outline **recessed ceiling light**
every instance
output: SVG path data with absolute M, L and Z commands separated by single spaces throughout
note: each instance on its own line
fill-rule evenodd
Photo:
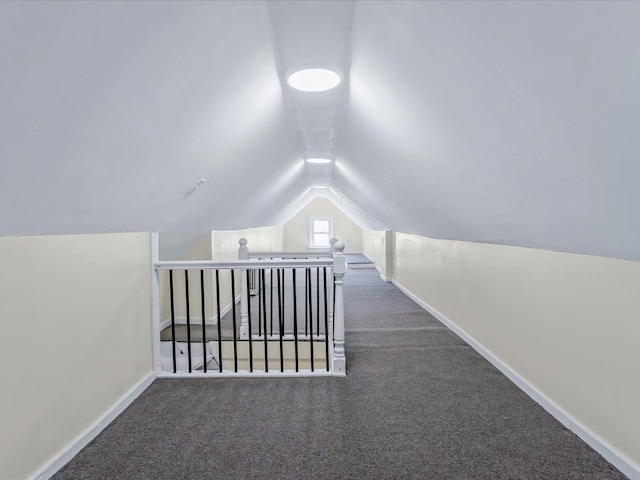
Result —
M 328 187 L 325 185 L 314 185 L 313 188 L 316 189 L 325 189 Z
M 333 161 L 331 159 L 323 158 L 308 158 L 310 159 L 306 159 L 306 162 L 310 164 L 329 164 Z
M 288 77 L 288 84 L 295 89 L 307 92 L 319 92 L 329 90 L 337 86 L 341 80 L 340 76 L 335 72 L 331 70 L 319 68 L 312 68 L 298 71 Z

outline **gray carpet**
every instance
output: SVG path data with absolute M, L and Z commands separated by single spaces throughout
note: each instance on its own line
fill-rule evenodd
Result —
M 280 378 L 156 380 L 136 401 L 53 478 L 57 479 L 393 479 L 624 479 L 623 475 L 544 411 L 473 350 L 391 285 L 382 283 L 372 270 L 349 270 L 345 279 L 346 299 L 348 377 L 344 378 Z
M 362 254 L 345 254 L 345 257 L 347 264 L 360 264 L 358 263 L 366 264 L 373 263 L 369 259 Z

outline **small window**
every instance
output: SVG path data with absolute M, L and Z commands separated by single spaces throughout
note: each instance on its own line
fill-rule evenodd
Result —
M 330 242 L 329 242 L 333 235 L 333 220 L 329 217 L 312 217 L 310 220 L 309 244 L 310 248 L 330 248 Z

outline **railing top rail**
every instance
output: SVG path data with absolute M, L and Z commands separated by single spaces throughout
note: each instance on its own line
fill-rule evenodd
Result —
M 329 258 L 324 259 L 288 259 L 266 260 L 240 260 L 220 262 L 218 261 L 160 261 L 154 263 L 154 269 L 159 270 L 184 269 L 197 269 L 201 270 L 208 269 L 255 269 L 278 268 L 294 268 L 317 267 L 329 267 L 333 266 L 333 260 Z
M 303 258 L 322 257 L 320 258 L 328 257 L 332 254 L 329 250 L 322 249 L 324 250 L 312 251 L 306 251 L 284 252 L 270 251 L 258 252 L 250 251 L 248 255 L 251 258 Z

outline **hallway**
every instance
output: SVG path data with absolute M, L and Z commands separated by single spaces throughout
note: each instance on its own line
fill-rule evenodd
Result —
M 536 404 L 478 354 L 396 288 L 379 280 L 374 269 L 348 270 L 345 280 L 346 345 L 348 374 L 346 378 L 266 378 L 157 380 L 121 415 L 53 478 L 57 479 L 274 479 L 505 479 L 620 479 L 625 477 Z

